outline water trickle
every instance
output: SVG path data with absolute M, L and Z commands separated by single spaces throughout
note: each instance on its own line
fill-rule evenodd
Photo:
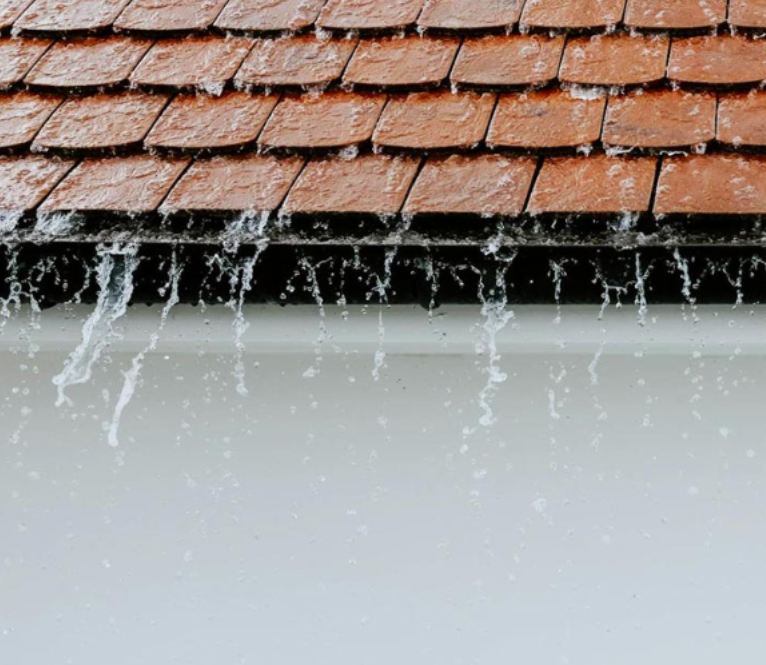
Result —
M 123 373 L 124 380 L 122 389 L 118 398 L 108 430 L 108 442 L 111 447 L 119 447 L 119 429 L 124 410 L 129 405 L 134 394 L 139 385 L 141 372 L 147 355 L 154 352 L 160 340 L 160 336 L 166 325 L 171 311 L 180 301 L 179 292 L 179 285 L 183 268 L 178 265 L 176 251 L 172 256 L 168 283 L 164 290 L 169 292 L 168 298 L 162 309 L 158 328 L 152 335 L 146 347 L 133 358 L 130 369 Z
M 649 270 L 643 271 L 641 265 L 641 256 L 639 252 L 635 253 L 635 277 L 636 303 L 638 307 L 638 319 L 639 325 L 646 326 L 646 316 L 648 312 L 648 304 L 646 296 L 646 280 L 648 276 Z
M 98 251 L 101 258 L 97 271 L 98 297 L 94 310 L 83 325 L 81 342 L 69 358 L 62 372 L 52 380 L 57 387 L 57 407 L 65 404 L 72 405 L 72 401 L 66 396 L 66 389 L 72 385 L 83 384 L 89 380 L 94 366 L 110 343 L 120 337 L 113 325 L 126 313 L 132 295 L 134 286 L 133 279 L 135 271 L 140 262 L 137 245 L 99 246 Z
M 326 321 L 326 312 L 323 298 L 317 273 L 318 268 L 331 260 L 329 259 L 322 260 L 313 266 L 307 257 L 302 257 L 300 264 L 305 273 L 309 283 L 309 289 L 317 305 L 320 319 L 319 324 L 319 331 L 317 339 L 315 343 L 315 363 L 305 371 L 303 375 L 306 378 L 314 378 L 320 371 L 323 358 L 323 349 L 328 337 L 328 333 Z

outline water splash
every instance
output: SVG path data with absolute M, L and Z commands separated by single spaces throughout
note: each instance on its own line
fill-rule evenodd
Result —
M 139 385 L 141 372 L 147 355 L 154 352 L 159 342 L 160 336 L 166 325 L 171 311 L 180 301 L 179 290 L 179 285 L 183 268 L 178 265 L 177 256 L 175 250 L 172 256 L 168 284 L 164 290 L 169 292 L 168 298 L 161 312 L 159 328 L 153 333 L 148 344 L 139 354 L 134 357 L 129 370 L 123 373 L 124 380 L 122 389 L 116 404 L 108 431 L 108 442 L 111 447 L 119 447 L 119 430 L 123 413 L 125 409 L 130 403 L 135 392 Z
M 114 245 L 110 247 L 99 246 L 98 250 L 101 260 L 97 270 L 97 280 L 99 291 L 97 302 L 94 310 L 83 325 L 81 342 L 68 359 L 62 372 L 52 380 L 58 391 L 56 405 L 72 405 L 72 401 L 66 396 L 66 390 L 69 386 L 87 383 L 92 375 L 92 369 L 110 343 L 120 335 L 114 330 L 114 324 L 125 314 L 133 292 L 134 285 L 133 278 L 140 261 L 137 255 L 138 249 L 136 245 L 121 246 Z

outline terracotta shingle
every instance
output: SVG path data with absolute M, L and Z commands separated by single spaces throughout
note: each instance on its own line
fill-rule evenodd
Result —
M 66 174 L 73 166 L 73 162 L 47 158 L 40 156 L 26 156 L 22 157 L 0 157 L 0 210 L 23 211 L 35 208 Z
M 667 59 L 670 41 L 667 37 L 655 37 L 620 35 L 605 36 L 575 38 L 568 41 L 562 62 L 560 74 L 561 81 L 589 85 L 608 85 L 612 86 L 641 84 L 659 81 L 665 77 Z
M 131 80 L 137 84 L 156 86 L 189 87 L 200 87 L 212 92 L 218 92 L 234 75 L 251 48 L 253 41 L 243 38 L 224 38 L 213 36 L 196 36 L 183 39 L 173 39 L 156 42 L 133 73 Z
M 229 0 L 216 22 L 217 26 L 224 29 L 262 31 L 274 31 L 297 30 L 311 25 L 316 19 L 326 0 L 271 0 L 267 2 L 260 0 Z
M 744 37 L 726 36 L 698 37 L 673 40 L 668 68 L 668 75 L 671 79 L 682 82 L 702 84 L 731 84 L 754 83 L 766 80 L 766 40 L 755 40 Z
M 718 113 L 717 139 L 723 143 L 734 145 L 766 146 L 766 93 L 756 92 L 746 94 L 728 95 L 720 97 Z
M 419 159 L 378 155 L 367 155 L 353 159 L 335 159 L 313 160 L 308 163 L 287 197 L 284 208 L 288 213 L 299 212 L 308 213 L 323 212 L 393 214 L 399 212 L 417 172 Z
M 32 4 L 15 23 L 15 28 L 27 31 L 59 32 L 96 30 L 110 26 L 123 10 L 130 0 L 35 0 Z
M 70 99 L 61 105 L 46 124 L 35 140 L 35 146 L 41 148 L 76 149 L 88 149 L 122 148 L 133 145 L 140 144 L 165 106 L 167 99 L 163 96 L 128 92 L 115 94 L 98 94 L 81 99 L 77 98 Z
M 603 139 L 606 144 L 630 147 L 659 148 L 682 147 L 705 143 L 715 138 L 716 113 L 717 104 L 715 95 L 689 93 L 681 91 L 660 90 L 625 96 L 617 96 L 610 98 L 604 124 Z
M 404 96 L 391 97 L 373 137 L 375 144 L 382 146 L 425 149 L 455 147 L 471 147 L 483 141 L 495 103 L 495 96 L 491 94 L 437 92 L 433 93 L 414 93 Z
M 33 0 L 5 0 L 0 3 L 0 30 L 10 27 L 19 18 L 26 8 L 30 5 Z
M 652 158 L 627 159 L 600 155 L 593 155 L 589 157 L 553 158 L 544 161 L 530 200 L 529 210 L 532 214 L 547 213 L 611 213 L 648 211 L 654 184 L 657 161 Z
M 6 88 L 22 80 L 51 44 L 49 40 L 35 40 L 15 38 L 0 38 L 0 89 Z
M 356 45 L 356 40 L 342 39 L 319 39 L 313 35 L 300 36 L 261 40 L 257 41 L 235 77 L 236 85 L 277 86 L 303 86 L 325 84 L 340 78 Z
M 747 157 L 732 155 L 704 155 L 669 159 L 663 163 L 659 179 L 654 211 L 659 214 L 681 213 L 688 214 L 766 214 L 766 158 L 762 156 Z
M 725 21 L 727 12 L 727 0 L 628 0 L 625 13 L 625 22 L 628 26 L 635 27 L 659 29 L 668 28 L 687 29 L 708 27 L 720 24 Z
M 215 148 L 225 148 L 244 145 L 255 141 L 276 103 L 277 96 L 256 96 L 241 92 L 228 92 L 219 97 L 212 97 L 204 95 L 181 95 L 174 99 L 153 128 L 146 141 L 147 145 L 186 149 Z
M 512 158 L 499 155 L 453 156 L 429 159 L 420 173 L 405 204 L 404 211 L 411 213 L 458 213 L 490 215 L 516 215 L 522 213 L 536 168 L 536 160 Z
M 514 35 L 499 35 L 469 39 L 465 40 L 458 55 L 452 74 L 452 80 L 458 83 L 470 85 L 505 86 L 540 85 L 548 83 L 556 78 L 565 41 L 565 37 L 553 37 Z
M 519 95 L 506 95 L 501 97 L 487 139 L 489 145 L 523 148 L 545 148 L 574 147 L 588 144 L 598 140 L 600 136 L 606 98 L 579 99 L 566 92 L 551 90 Z
M 188 159 L 161 159 L 146 155 L 139 155 L 121 158 L 89 159 L 84 161 L 68 175 L 42 204 L 41 210 L 57 210 L 146 212 L 155 210 L 188 164 Z
M 766 0 L 729 0 L 729 14 L 728 19 L 731 24 L 738 27 L 759 28 L 766 28 Z
M 259 143 L 267 147 L 298 148 L 340 147 L 356 144 L 367 140 L 371 137 L 386 100 L 383 94 L 358 94 L 339 92 L 331 92 L 316 96 L 297 96 L 285 97 L 277 106 L 263 131 Z
M 427 0 L 418 23 L 422 26 L 428 28 L 457 29 L 475 29 L 512 26 L 518 22 L 524 0 L 484 0 L 480 2 L 466 2 L 466 0 Z
M 296 157 L 278 159 L 270 156 L 248 155 L 220 157 L 196 161 L 175 186 L 162 206 L 167 210 L 202 211 L 273 211 L 279 207 L 304 164 L 304 159 Z
M 192 3 L 187 0 L 133 0 L 114 23 L 115 28 L 121 30 L 152 31 L 166 31 L 199 30 L 210 26 L 215 20 L 228 0 L 196 0 Z
M 408 86 L 440 83 L 448 77 L 460 41 L 456 39 L 432 38 L 416 36 L 399 37 L 365 40 L 360 43 L 345 73 L 344 80 L 356 84 L 386 86 Z
M 622 19 L 626 0 L 527 0 L 521 20 L 522 24 L 532 27 L 549 28 L 587 28 L 616 25 Z
M 349 29 L 382 29 L 403 27 L 414 23 L 419 15 L 425 0 L 387 0 L 383 3 L 378 0 L 328 0 L 327 4 L 322 11 L 317 22 L 319 26 L 326 28 Z
M 32 69 L 25 79 L 27 83 L 39 87 L 62 88 L 87 88 L 113 86 L 125 82 L 134 68 L 151 46 L 151 41 L 134 39 L 126 37 L 109 37 L 105 38 L 90 38 L 68 42 L 58 42 L 46 53 Z
M 22 92 L 17 94 L 0 96 L 0 148 L 13 148 L 31 143 L 40 129 L 61 102 L 61 98 Z

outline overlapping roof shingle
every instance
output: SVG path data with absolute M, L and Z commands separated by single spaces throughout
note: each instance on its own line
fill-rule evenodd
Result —
M 293 213 L 446 213 L 511 216 L 552 213 L 766 214 L 766 107 L 766 3 L 756 0 L 177 0 L 0 0 L 0 208 L 7 210 L 197 211 L 282 210 Z

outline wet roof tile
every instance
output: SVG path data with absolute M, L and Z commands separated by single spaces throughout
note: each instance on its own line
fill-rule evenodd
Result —
M 735 146 L 766 146 L 766 93 L 760 92 L 749 92 L 751 93 L 731 94 L 722 96 L 719 101 L 717 131 L 717 137 L 720 142 Z
M 128 157 L 89 159 L 82 162 L 59 184 L 42 204 L 40 209 L 48 211 L 92 211 L 147 212 L 157 208 L 188 164 L 187 158 L 162 159 L 147 155 L 137 155 Z
M 532 214 L 549 213 L 605 213 L 642 212 L 648 210 L 653 189 L 657 161 L 653 158 L 624 158 L 601 155 L 592 155 L 588 157 L 572 157 L 552 158 L 544 161 L 529 203 L 529 210 Z
M 224 29 L 256 31 L 277 31 L 296 30 L 310 26 L 316 19 L 326 0 L 270 0 L 266 2 L 262 0 L 229 0 L 216 21 L 217 26 Z
M 665 76 L 670 40 L 665 36 L 598 35 L 598 36 L 573 38 L 568 41 L 561 66 L 560 77 L 564 82 L 588 85 L 604 85 L 615 86 L 651 83 L 661 81 Z
M 380 146 L 420 149 L 445 148 L 468 148 L 478 144 L 484 139 L 496 98 L 493 94 L 434 92 L 392 96 L 383 113 L 373 138 L 374 143 Z
M 20 30 L 50 32 L 88 31 L 110 26 L 126 6 L 130 0 L 35 0 L 15 23 L 14 27 Z
M 349 146 L 369 140 L 386 102 L 385 94 L 357 94 L 340 92 L 313 96 L 288 96 L 282 99 L 273 112 L 259 140 L 262 146 L 284 148 L 321 148 Z
M 421 171 L 405 204 L 404 211 L 410 213 L 454 213 L 490 215 L 519 215 L 523 210 L 536 168 L 536 160 L 527 158 L 517 158 L 498 155 L 484 155 L 476 156 L 452 155 L 448 157 L 430 158 Z
M 339 212 L 345 213 L 396 214 L 401 208 L 418 169 L 419 159 L 399 156 L 367 155 L 351 159 L 334 158 L 313 160 L 308 163 L 287 197 L 284 208 L 289 213 Z
M 426 0 L 387 0 L 383 2 L 376 0 L 329 0 L 320 13 L 317 25 L 326 28 L 349 29 L 386 29 L 403 27 L 415 23 Z
M 246 145 L 255 141 L 277 101 L 277 96 L 256 96 L 248 93 L 231 91 L 217 97 L 202 95 L 180 95 L 174 99 L 154 126 L 146 141 L 148 146 L 185 149 L 226 148 Z
M 682 213 L 689 214 L 766 214 L 766 156 L 712 155 L 698 155 L 688 157 L 670 158 L 663 163 L 658 183 L 656 200 L 654 210 L 660 214 Z
M 491 35 L 482 37 L 466 39 L 461 48 L 452 73 L 452 80 L 458 83 L 475 86 L 521 86 L 545 84 L 556 79 L 558 72 L 565 41 L 563 36 L 552 38 L 534 35 Z
M 167 103 L 167 98 L 159 95 L 148 95 L 136 92 L 126 92 L 114 94 L 98 94 L 83 98 L 66 100 L 56 111 L 36 137 L 35 148 L 46 149 L 88 150 L 120 148 L 140 144 Z
M 121 30 L 149 31 L 158 32 L 199 30 L 209 27 L 216 19 L 228 0 L 196 0 L 192 3 L 187 0 L 132 0 L 114 23 L 115 28 Z
M 5 0 L 0 3 L 0 29 L 4 29 L 13 25 L 15 21 L 19 18 L 26 8 L 31 4 L 33 0 Z
M 26 83 L 39 87 L 72 89 L 114 86 L 126 81 L 135 67 L 150 47 L 152 41 L 125 37 L 93 37 L 69 42 L 57 42 L 42 57 L 25 78 Z
M 348 39 L 320 39 L 313 35 L 301 35 L 270 39 L 258 40 L 240 68 L 235 78 L 237 85 L 248 85 L 269 87 L 288 86 L 311 86 L 329 83 L 340 78 L 356 46 L 356 40 Z
M 419 25 L 426 28 L 435 28 L 463 30 L 512 26 L 518 22 L 523 4 L 523 0 L 485 0 L 481 2 L 466 2 L 466 0 L 428 0 L 425 5 L 418 21 Z
M 670 28 L 681 29 L 703 28 L 718 25 L 725 21 L 727 12 L 727 0 L 627 0 L 624 20 L 627 25 L 633 27 L 660 29 Z
M 544 148 L 575 147 L 589 144 L 599 139 L 606 100 L 605 96 L 581 99 L 559 90 L 547 90 L 523 95 L 506 95 L 501 97 L 487 137 L 489 145 L 522 148 Z
M 729 0 L 729 9 L 728 20 L 734 26 L 752 28 L 766 28 L 766 0 Z
M 727 85 L 749 83 L 756 83 L 766 80 L 766 40 L 756 40 L 741 36 L 720 35 L 722 36 L 697 37 L 673 40 L 668 67 L 668 76 L 673 80 L 686 83 L 705 84 L 723 84 Z
M 0 38 L 0 89 L 6 88 L 22 80 L 50 46 L 51 42 L 47 40 L 34 40 L 14 38 Z
M 167 210 L 204 211 L 251 211 L 262 212 L 273 211 L 280 206 L 303 166 L 305 160 L 300 157 L 280 158 L 250 154 L 252 155 L 218 157 L 196 161 L 183 176 L 171 192 L 162 207 Z
M 650 148 L 671 148 L 697 145 L 712 141 L 715 137 L 717 101 L 715 95 L 666 90 L 658 90 L 623 96 L 614 96 L 610 98 L 604 124 L 603 137 L 606 144 L 618 146 Z
M 35 208 L 66 174 L 73 166 L 75 162 L 31 155 L 17 157 L 0 157 L 0 210 L 7 211 L 23 211 Z
M 62 101 L 60 97 L 41 95 L 25 92 L 21 92 L 13 94 L 0 95 L 0 149 L 14 148 L 30 144 L 41 128 Z
M 350 83 L 373 86 L 412 86 L 430 84 L 437 84 L 445 80 L 448 76 L 460 43 L 457 39 L 414 36 L 390 37 L 362 41 L 356 50 L 344 75 L 344 80 Z
M 522 24 L 533 27 L 546 28 L 586 28 L 617 25 L 622 19 L 626 0 L 569 0 L 565 2 L 561 0 L 527 0 L 522 18 Z
M 159 41 L 154 44 L 131 76 L 133 82 L 140 85 L 178 87 L 199 87 L 211 92 L 216 92 L 232 79 L 252 46 L 252 40 L 244 38 L 226 38 L 209 35 Z

